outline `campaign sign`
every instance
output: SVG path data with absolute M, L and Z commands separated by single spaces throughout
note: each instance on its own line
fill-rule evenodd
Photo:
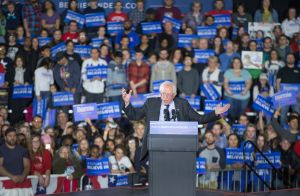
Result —
M 146 100 L 145 101 L 145 96 L 142 94 L 137 94 L 136 96 L 132 95 L 134 96 L 131 96 L 130 102 L 133 107 L 142 107 Z
M 281 156 L 280 152 L 275 152 L 271 153 L 264 153 L 264 154 L 267 158 L 275 167 L 276 168 L 280 168 L 281 166 Z M 272 169 L 272 168 L 267 161 L 261 154 L 257 153 L 256 156 L 256 168 L 259 169 Z
M 73 105 L 73 109 L 74 119 L 75 122 L 81 121 L 85 121 L 88 117 L 89 118 L 92 120 L 98 119 L 97 106 L 97 104 L 95 103 L 86 103 L 88 104 L 83 104 Z
M 223 106 L 229 103 L 228 102 L 227 100 L 205 100 L 204 103 L 204 111 L 205 113 L 209 113 L 215 111 L 215 109 L 217 106 L 217 105 L 221 104 L 221 106 Z M 226 115 L 227 115 L 227 111 L 226 113 L 223 114 Z
M 76 143 L 72 145 L 72 147 L 73 151 L 78 152 L 79 144 Z
M 162 33 L 162 29 L 161 22 L 143 22 L 141 23 L 142 29 L 143 34 L 149 34 L 158 33 Z
M 208 58 L 211 56 L 214 56 L 215 54 L 214 50 L 210 49 L 204 50 L 199 49 L 195 49 L 194 51 L 194 55 L 197 60 L 197 63 L 206 63 L 208 62 Z
M 231 25 L 231 14 L 220 14 L 218 15 L 214 15 L 214 25 L 219 26 L 223 26 L 230 27 Z
M 98 120 L 104 120 L 110 118 L 117 118 L 121 117 L 120 104 L 119 102 L 109 102 L 107 103 L 102 103 L 97 105 L 98 116 Z
M 62 42 L 54 46 L 50 49 L 52 58 L 55 58 L 57 53 L 62 51 L 66 51 L 66 46 L 64 42 Z
M 93 38 L 92 37 L 91 42 L 92 47 L 97 48 L 99 48 L 102 44 L 104 40 L 105 39 L 97 38 Z
M 5 74 L 4 73 L 0 73 L 0 86 L 3 86 L 5 81 Z
M 214 85 L 210 83 L 205 83 L 207 84 L 204 84 L 200 86 L 201 92 L 203 92 L 203 93 L 207 99 L 212 100 L 216 100 L 220 98 L 221 97 L 219 93 L 216 89 Z
M 197 29 L 197 34 L 199 38 L 212 39 L 217 35 L 217 28 L 213 26 L 214 27 L 198 26 Z
M 75 45 L 74 48 L 74 52 L 79 54 L 81 58 L 90 58 L 90 54 L 92 47 L 89 45 Z
M 198 157 L 196 160 L 196 173 L 199 174 L 206 174 L 206 158 L 202 157 Z
M 103 12 L 98 12 L 100 13 L 93 13 L 85 14 L 85 23 L 86 27 L 97 27 L 105 25 L 106 19 L 105 21 L 105 16 Z
M 39 115 L 44 119 L 45 119 L 47 108 L 47 98 L 42 98 L 38 101 L 36 98 L 36 96 L 33 101 L 33 114 L 32 112 L 33 117 L 37 115 Z
M 192 41 L 199 38 L 198 37 L 197 35 L 181 34 L 179 34 L 178 36 L 178 40 L 177 47 L 181 48 L 190 47 L 192 46 Z
M 290 91 L 294 92 L 298 94 L 300 93 L 300 84 L 295 84 L 281 83 L 280 86 L 280 91 Z
M 82 28 L 84 26 L 85 20 L 85 16 L 76 12 L 72 11 L 73 10 L 68 10 L 66 16 L 64 20 L 65 23 L 67 24 L 71 21 L 73 20 L 77 22 L 78 27 Z
M 260 95 L 258 95 L 253 104 L 253 107 L 256 111 L 261 112 L 261 111 L 265 114 L 269 116 L 272 116 L 274 112 L 273 104 L 271 98 L 267 98 Z
M 179 32 L 181 28 L 182 23 L 181 21 L 171 17 L 165 15 L 163 18 L 162 22 L 164 23 L 169 22 L 171 22 L 173 25 L 173 31 L 179 33 Z
M 245 81 L 230 81 L 229 83 L 229 87 L 230 91 L 234 94 L 240 94 L 245 90 L 246 84 L 245 86 Z
M 152 92 L 159 92 L 159 88 L 162 83 L 166 81 L 170 81 L 173 82 L 170 80 L 156 80 L 158 81 L 154 81 L 152 84 L 152 89 L 153 87 Z
M 43 128 L 46 128 L 48 126 L 54 127 L 56 119 L 56 109 L 48 109 L 46 113 L 45 118 L 43 122 Z
M 73 105 L 74 103 L 74 97 L 73 93 L 69 92 L 55 92 L 57 93 L 53 93 L 52 98 L 53 105 L 54 107 L 63 106 Z
M 14 86 L 13 89 L 13 93 L 12 98 L 14 99 L 31 98 L 32 98 L 33 86 L 34 85 L 17 85 L 19 86 Z
M 94 176 L 105 175 L 110 173 L 109 159 L 106 157 L 100 159 L 86 158 L 86 174 L 89 176 Z
M 102 78 L 107 78 L 107 73 L 108 69 L 106 65 L 102 65 L 98 66 L 90 66 L 86 67 L 86 71 L 87 79 L 93 79 L 97 77 L 101 78 L 104 79 Z
M 293 92 L 283 91 L 281 91 L 277 93 L 272 96 L 273 107 L 276 108 L 282 107 L 283 106 L 292 105 L 297 103 L 297 95 Z
M 110 174 L 112 175 L 108 175 L 108 187 L 113 187 L 128 186 L 129 182 L 128 184 L 128 175 L 114 174 Z
M 231 128 L 233 132 L 237 134 L 238 136 L 242 137 L 246 129 L 246 126 L 241 124 L 233 124 Z
M 226 165 L 227 164 L 233 164 L 240 163 L 244 163 L 244 159 L 243 152 L 242 148 L 225 148 Z M 245 160 L 246 162 L 250 162 L 253 161 L 252 152 L 252 150 L 248 149 L 249 150 L 245 150 Z
M 48 44 L 50 41 L 51 43 L 52 38 L 48 37 L 38 37 L 39 47 L 41 47 Z
M 193 98 L 189 97 L 191 96 L 186 96 L 185 98 L 189 103 L 194 110 L 200 110 L 200 96 L 196 96 Z
M 179 71 L 183 70 L 184 66 L 182 63 L 177 63 L 176 65 L 175 63 L 175 68 L 176 72 L 181 72 Z
M 118 34 L 124 31 L 124 26 L 123 22 L 107 22 L 107 33 L 110 34 Z

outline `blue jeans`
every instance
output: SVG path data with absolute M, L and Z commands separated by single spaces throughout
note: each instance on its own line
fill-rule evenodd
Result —
M 297 103 L 293 105 L 287 106 L 283 106 L 281 107 L 280 118 L 280 122 L 282 126 L 287 127 L 288 127 L 287 124 L 287 114 L 289 111 L 290 107 L 291 107 L 293 112 L 298 112 L 296 113 L 300 114 L 300 100 L 298 97 L 297 99 Z
M 232 119 L 233 120 L 239 119 L 238 118 L 241 114 L 245 113 L 247 106 L 248 106 L 249 98 L 245 100 L 241 100 L 226 96 L 225 99 L 226 100 L 228 101 L 231 106 L 231 107 L 228 112 L 230 116 Z

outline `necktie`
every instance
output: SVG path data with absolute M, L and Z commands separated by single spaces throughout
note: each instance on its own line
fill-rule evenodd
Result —
M 170 121 L 170 117 L 169 106 L 171 105 L 165 105 L 164 114 L 164 120 L 166 121 Z

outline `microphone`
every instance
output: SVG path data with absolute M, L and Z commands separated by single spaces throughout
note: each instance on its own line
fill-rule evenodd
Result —
M 177 115 L 175 108 L 174 110 L 173 108 L 171 112 L 172 114 L 172 118 L 170 118 L 174 121 L 176 121 Z
M 171 119 L 170 118 L 170 114 L 168 109 L 166 109 L 168 108 L 164 109 L 163 113 L 164 111 L 164 120 L 166 121 L 170 121 Z

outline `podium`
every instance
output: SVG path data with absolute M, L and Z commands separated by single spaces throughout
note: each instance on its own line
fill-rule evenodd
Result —
M 150 196 L 165 196 L 169 195 L 176 196 L 196 196 L 196 153 L 198 149 L 198 122 L 164 122 L 150 121 L 150 129 L 148 138 L 149 160 L 150 164 L 149 173 L 149 188 Z

